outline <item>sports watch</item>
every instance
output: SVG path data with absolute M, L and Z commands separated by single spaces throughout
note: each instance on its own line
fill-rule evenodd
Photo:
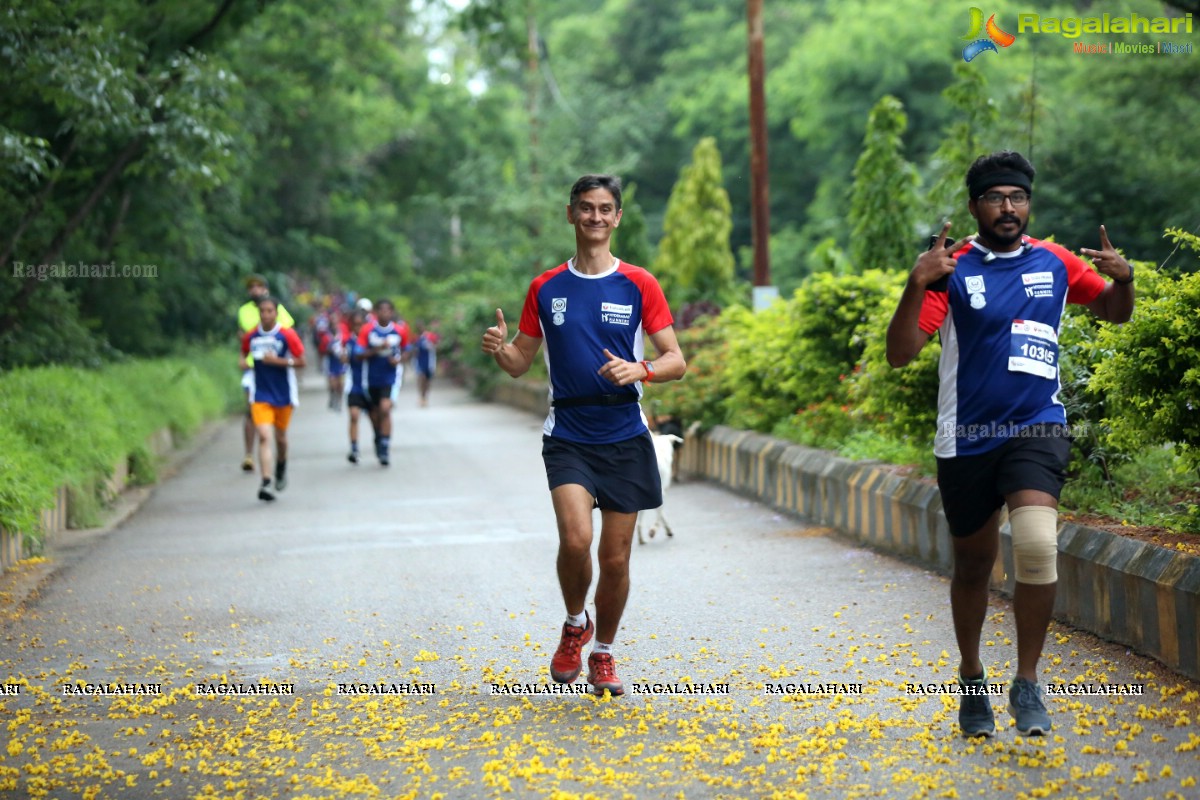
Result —
M 642 379 L 643 384 L 651 382 L 655 375 L 655 369 L 652 362 L 648 360 L 642 360 L 641 364 L 647 372 L 646 377 Z

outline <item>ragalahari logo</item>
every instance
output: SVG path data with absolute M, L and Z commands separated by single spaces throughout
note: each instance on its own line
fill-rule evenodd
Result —
M 1015 41 L 1015 36 L 1005 32 L 998 27 L 995 21 L 995 13 L 989 17 L 985 26 L 983 11 L 976 7 L 970 7 L 970 31 L 961 39 L 970 41 L 963 49 L 964 61 L 969 62 L 984 51 L 998 52 L 996 45 L 1007 48 Z M 980 37 L 985 30 L 988 37 Z

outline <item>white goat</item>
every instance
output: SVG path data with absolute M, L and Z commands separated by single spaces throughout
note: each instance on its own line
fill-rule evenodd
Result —
M 684 439 L 676 435 L 651 432 L 665 503 L 665 495 L 672 482 L 675 444 L 683 444 Z M 668 538 L 674 536 L 664 514 L 664 506 L 658 508 L 639 512 L 636 525 L 637 536 L 639 544 L 646 544 L 643 535 L 643 527 L 648 516 L 655 515 L 649 529 L 649 537 L 653 539 L 661 522 Z

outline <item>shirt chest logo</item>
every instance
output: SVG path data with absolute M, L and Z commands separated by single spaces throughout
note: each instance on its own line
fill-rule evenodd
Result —
M 1049 298 L 1054 296 L 1054 277 L 1052 272 L 1046 271 L 1042 272 L 1028 273 L 1022 275 L 1022 280 L 1026 296 L 1032 298 Z
M 605 301 L 601 303 L 600 309 L 602 322 L 607 324 L 629 326 L 633 312 L 633 306 L 630 304 L 620 304 Z
M 986 288 L 983 275 L 965 276 L 965 287 L 968 294 L 971 307 L 977 310 L 984 308 L 986 304 L 985 294 Z
M 551 308 L 552 312 L 552 321 L 554 325 L 559 326 L 563 325 L 565 321 L 565 314 L 567 307 L 567 298 L 563 297 L 552 298 Z

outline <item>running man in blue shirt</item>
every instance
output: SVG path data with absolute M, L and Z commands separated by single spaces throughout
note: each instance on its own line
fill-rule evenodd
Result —
M 1021 735 L 1046 735 L 1052 727 L 1037 680 L 1037 666 L 1054 606 L 1057 576 L 1057 505 L 1069 461 L 1070 441 L 1064 407 L 1059 400 L 1058 335 L 1065 303 L 1084 304 L 1103 321 L 1122 322 L 1129 320 L 1134 307 L 1133 268 L 1112 246 L 1100 225 L 1101 250 L 1083 249 L 1095 269 L 1061 246 L 1026 236 L 1035 170 L 1019 153 L 1006 151 L 978 158 L 967 172 L 968 207 L 977 222 L 977 234 L 947 244 L 947 222 L 933 248 L 917 258 L 887 333 L 887 358 L 895 368 L 910 363 L 935 331 L 941 336 L 939 416 L 935 440 L 939 488 L 952 539 L 951 608 L 960 655 L 959 682 L 971 688 L 960 697 L 959 723 L 965 736 L 992 736 L 995 726 L 979 650 L 989 595 L 989 580 L 999 547 L 1000 508 L 1008 507 L 1014 560 L 1017 669 L 1009 691 L 1009 707 Z
M 637 511 L 661 506 L 662 491 L 653 444 L 639 403 L 643 383 L 679 380 L 687 368 L 674 332 L 672 316 L 658 281 L 644 269 L 620 261 L 610 252 L 610 239 L 621 218 L 621 184 L 612 175 L 585 175 L 573 185 L 565 215 L 575 231 L 575 257 L 535 278 L 528 290 L 516 337 L 510 342 L 503 312 L 497 308 L 496 323 L 483 334 L 482 347 L 504 371 L 515 377 L 527 372 L 544 341 L 550 377 L 551 409 L 543 427 L 543 456 L 559 533 L 557 572 L 567 614 L 550 670 L 553 681 L 572 683 L 582 670 L 581 649 L 595 636 L 587 679 L 596 694 L 621 695 L 625 689 L 615 673 L 613 646 L 629 593 L 629 560 Z M 592 577 L 592 509 L 599 506 L 602 518 L 598 556 L 600 575 L 594 599 L 597 616 L 593 624 L 584 608 Z M 649 361 L 643 350 L 647 334 L 657 351 L 658 357 Z
M 395 324 L 395 308 L 390 300 L 382 299 L 375 303 L 376 321 L 365 323 L 360 330 L 358 341 L 366 367 L 366 393 L 372 420 L 376 433 L 375 448 L 377 457 L 382 467 L 390 464 L 390 442 L 392 430 L 391 412 L 393 405 L 392 395 L 398 376 L 398 369 L 404 357 L 404 351 L 409 345 L 409 329 L 405 323 Z

